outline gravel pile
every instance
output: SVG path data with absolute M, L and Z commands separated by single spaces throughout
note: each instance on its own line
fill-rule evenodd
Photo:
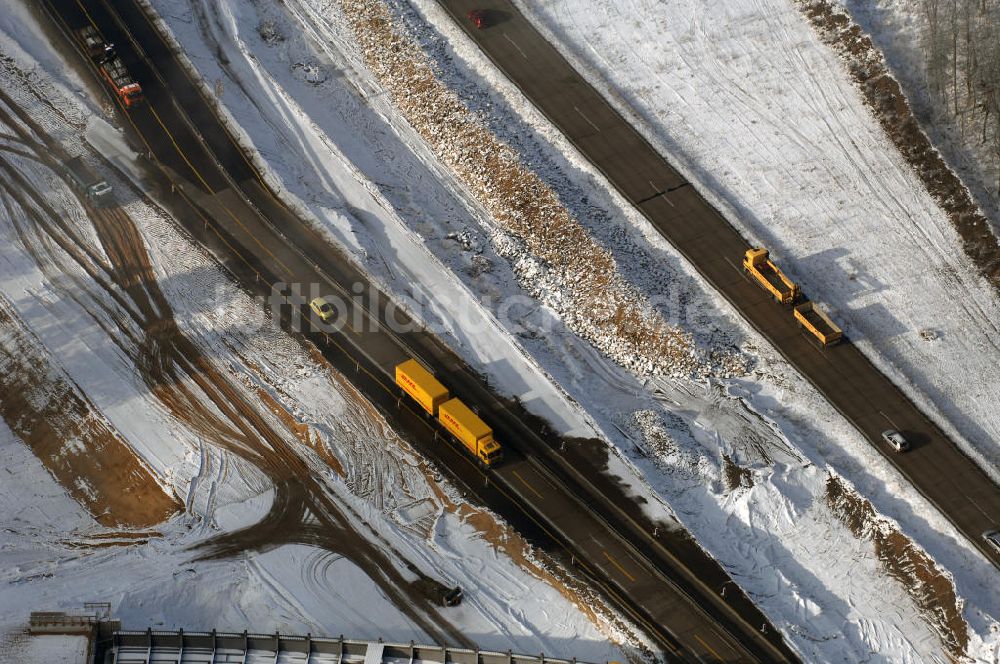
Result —
M 403 114 L 445 165 L 452 169 L 512 241 L 497 242 L 497 251 L 512 263 L 523 287 L 562 318 L 568 327 L 629 370 L 640 374 L 684 376 L 708 373 L 708 359 L 696 350 L 692 335 L 667 323 L 621 275 L 613 258 L 563 206 L 556 193 L 522 162 L 515 150 L 498 139 L 434 73 L 427 58 L 416 43 L 399 31 L 387 6 L 380 0 L 342 0 L 342 4 L 368 65 Z

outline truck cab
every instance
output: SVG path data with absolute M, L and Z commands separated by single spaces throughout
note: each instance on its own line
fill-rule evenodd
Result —
M 132 83 L 119 88 L 119 94 L 127 107 L 130 107 L 142 100 L 142 91 L 140 86 L 136 83 Z
M 477 455 L 482 463 L 488 467 L 491 467 L 499 463 L 503 458 L 503 454 L 501 445 L 491 438 L 488 442 L 481 444 Z

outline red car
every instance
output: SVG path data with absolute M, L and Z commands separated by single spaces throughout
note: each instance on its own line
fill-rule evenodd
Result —
M 470 10 L 467 15 L 467 18 L 474 24 L 477 29 L 482 29 L 487 27 L 487 14 L 486 10 Z

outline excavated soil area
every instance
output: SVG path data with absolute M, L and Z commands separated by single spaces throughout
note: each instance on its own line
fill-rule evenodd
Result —
M 27 444 L 55 479 L 101 524 L 110 527 L 147 528 L 162 522 L 182 508 L 177 497 L 167 493 L 138 459 L 123 438 L 83 395 L 57 370 L 50 364 L 39 342 L 25 330 L 4 303 L 0 308 L 0 415 L 16 435 Z
M 942 571 L 927 554 L 887 521 L 877 515 L 872 504 L 841 482 L 838 478 L 831 476 L 826 484 L 826 500 L 833 513 L 860 539 L 871 541 L 878 558 L 887 572 L 901 583 L 931 626 L 937 631 L 943 645 L 956 659 L 964 658 L 969 639 L 968 627 L 962 615 L 962 603 L 958 598 L 951 578 Z

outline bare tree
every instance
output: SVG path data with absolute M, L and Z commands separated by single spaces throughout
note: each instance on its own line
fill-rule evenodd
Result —
M 1000 0 L 923 0 L 922 9 L 927 20 L 926 59 L 928 87 L 935 108 L 941 113 L 950 114 L 965 137 L 967 127 L 979 127 L 979 140 L 991 156 L 992 166 L 997 174 L 997 190 L 1000 195 Z

